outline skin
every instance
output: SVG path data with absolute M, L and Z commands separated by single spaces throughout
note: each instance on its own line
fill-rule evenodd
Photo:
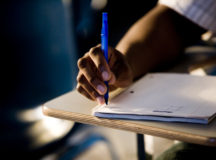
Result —
M 79 72 L 77 78 L 77 89 L 81 94 L 90 99 L 96 101 L 100 104 L 104 103 L 103 95 L 106 93 L 107 89 L 103 81 L 109 81 L 109 85 L 111 89 L 128 87 L 134 80 L 162 64 L 168 63 L 176 59 L 186 46 L 194 43 L 200 39 L 200 35 L 206 31 L 167 7 L 162 5 L 158 5 L 147 14 L 138 20 L 127 32 L 115 48 L 109 47 L 108 53 L 109 55 L 109 65 L 106 61 L 101 50 L 101 46 L 98 45 L 90 49 L 83 57 L 78 60 L 78 64 Z

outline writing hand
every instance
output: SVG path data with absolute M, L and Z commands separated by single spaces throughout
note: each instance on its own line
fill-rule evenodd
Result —
M 83 95 L 88 98 L 92 100 L 96 100 L 99 104 L 103 104 L 105 102 L 103 96 L 106 93 L 107 89 L 106 85 L 105 85 L 104 81 L 108 81 L 110 86 L 110 89 L 114 89 L 119 87 L 122 88 L 129 86 L 132 83 L 133 79 L 131 68 L 128 63 L 123 54 L 121 53 L 117 50 L 111 47 L 109 47 L 108 51 L 109 59 L 109 63 L 108 65 L 104 57 L 101 49 L 101 45 L 97 45 L 97 46 L 90 49 L 83 57 L 79 59 L 77 65 L 78 63 L 79 72 L 77 78 L 77 90 Z

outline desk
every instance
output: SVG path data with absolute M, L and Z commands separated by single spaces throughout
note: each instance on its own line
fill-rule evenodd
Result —
M 88 100 L 76 91 L 72 91 L 48 102 L 43 105 L 43 114 L 54 117 L 93 125 L 97 125 L 107 127 L 129 131 L 133 132 L 138 133 L 138 139 L 140 139 L 139 135 L 144 134 L 182 141 L 192 143 L 210 146 L 216 146 L 216 119 L 212 121 L 209 125 L 193 124 L 181 123 L 159 122 L 148 121 L 122 120 L 118 120 L 98 118 L 91 115 L 91 111 L 94 106 L 96 106 L 96 103 Z M 215 65 L 216 60 L 216 56 L 211 54 L 209 56 L 205 53 L 204 55 L 199 53 L 198 55 L 191 55 L 185 60 L 171 70 L 169 71 L 178 72 L 186 72 L 194 68 L 198 68 L 202 66 L 208 66 L 213 64 Z M 196 65 L 190 67 L 191 62 Z M 200 61 L 200 59 L 203 60 L 199 63 L 197 63 L 196 60 Z M 203 56 L 207 55 L 207 59 Z M 210 62 L 208 58 L 208 57 L 210 57 Z
M 88 100 L 77 92 L 78 91 L 74 91 L 66 94 L 48 102 L 43 105 L 43 113 L 46 115 L 58 118 L 94 125 L 98 125 L 112 128 L 125 130 L 134 132 L 142 134 L 146 134 L 156 136 L 172 139 L 178 140 L 191 143 L 206 145 L 211 146 L 216 146 L 216 119 L 208 125 L 179 123 L 161 122 L 145 121 L 119 120 L 107 119 L 95 117 L 91 115 L 91 110 L 96 104 L 96 103 Z

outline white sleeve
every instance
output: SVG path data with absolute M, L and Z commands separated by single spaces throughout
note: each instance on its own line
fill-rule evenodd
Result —
M 216 0 L 159 0 L 159 4 L 162 4 L 172 9 L 178 13 L 184 16 L 189 19 L 203 28 L 211 31 L 215 33 L 216 33 Z

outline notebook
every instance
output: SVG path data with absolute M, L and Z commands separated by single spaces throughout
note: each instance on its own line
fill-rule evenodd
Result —
M 92 114 L 95 116 L 105 118 L 123 119 L 136 120 L 151 120 L 156 121 L 179 122 L 197 123 L 204 124 L 208 124 L 216 115 L 216 76 L 195 76 L 187 74 L 163 73 L 151 73 L 153 74 L 148 74 L 133 84 L 120 94 L 111 100 L 108 105 L 99 105 L 92 109 Z

